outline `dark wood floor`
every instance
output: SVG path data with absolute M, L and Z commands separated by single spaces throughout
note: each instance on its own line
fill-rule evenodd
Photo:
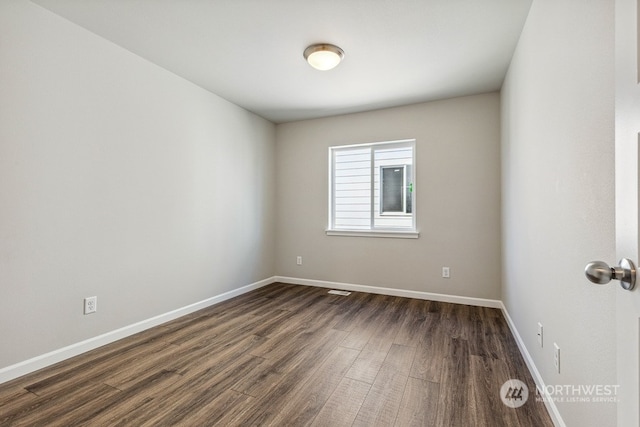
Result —
M 286 426 L 553 426 L 544 406 L 532 396 L 521 408 L 513 409 L 503 404 L 499 395 L 501 385 L 509 378 L 520 379 L 536 390 L 500 310 L 355 292 L 348 296 L 329 295 L 327 289 L 281 284 L 273 284 L 23 377 L 0 386 L 0 426 L 73 425 L 117 426 L 256 426 L 261 425 Z

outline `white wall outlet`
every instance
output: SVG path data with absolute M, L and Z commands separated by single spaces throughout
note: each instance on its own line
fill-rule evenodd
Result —
M 557 373 L 560 373 L 560 350 L 559 346 L 555 343 L 554 344 L 554 365 L 556 369 Z
M 543 347 L 543 325 L 539 322 L 538 321 L 537 339 L 538 343 L 541 348 Z
M 91 296 L 93 297 L 88 297 L 84 299 L 84 313 L 85 315 L 89 314 L 94 313 L 97 311 L 97 296 Z
M 296 261 L 297 265 L 302 265 L 303 261 L 302 260 L 302 256 L 297 256 L 297 257 Z
M 448 267 L 442 267 L 442 277 L 445 278 L 450 278 L 450 268 Z

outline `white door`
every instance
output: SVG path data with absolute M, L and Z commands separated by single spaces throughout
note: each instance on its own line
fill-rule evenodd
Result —
M 640 48 L 638 26 L 640 0 L 616 0 L 615 33 L 616 61 L 615 141 L 616 193 L 616 252 L 619 259 L 624 257 L 629 258 L 638 266 L 640 259 L 639 245 L 640 241 L 639 182 L 640 102 Z M 619 389 L 618 394 L 618 425 L 623 427 L 632 426 L 640 426 L 640 395 L 639 391 L 640 377 L 640 283 L 631 291 L 624 290 L 614 281 L 617 291 L 617 365 Z

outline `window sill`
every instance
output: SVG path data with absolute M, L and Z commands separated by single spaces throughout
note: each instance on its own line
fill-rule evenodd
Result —
M 326 230 L 326 235 L 331 236 L 340 236 L 363 237 L 393 238 L 410 239 L 415 239 L 419 238 L 419 231 L 401 231 L 379 230 L 362 230 L 364 231 L 356 230 Z

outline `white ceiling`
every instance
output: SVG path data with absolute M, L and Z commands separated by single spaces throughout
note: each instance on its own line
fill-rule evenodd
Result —
M 532 0 L 33 0 L 38 4 L 154 63 L 226 99 L 276 123 L 369 110 L 492 91 L 500 88 L 527 15 Z M 307 65 L 301 53 L 310 44 L 319 42 L 336 44 L 346 52 L 343 62 L 333 71 L 318 71 Z

